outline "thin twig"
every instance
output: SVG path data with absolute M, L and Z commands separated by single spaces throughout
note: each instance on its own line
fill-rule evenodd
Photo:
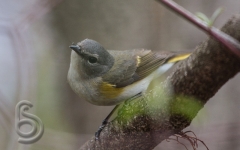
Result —
M 228 49 L 239 57 L 240 57 L 240 43 L 235 39 L 225 33 L 214 27 L 213 26 L 209 27 L 206 22 L 205 22 L 197 17 L 193 14 L 182 7 L 176 3 L 171 0 L 156 0 L 159 2 L 163 4 L 179 15 L 181 16 L 201 29 L 219 41 L 227 47 Z

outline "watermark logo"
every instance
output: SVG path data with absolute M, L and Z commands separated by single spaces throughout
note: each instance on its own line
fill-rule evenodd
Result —
M 15 108 L 15 128 L 17 133 L 20 137 L 18 138 L 18 142 L 24 144 L 31 144 L 38 141 L 42 136 L 44 131 L 44 126 L 40 118 L 32 114 L 27 112 L 27 110 L 28 110 L 33 106 L 32 103 L 26 100 L 19 101 Z M 30 131 L 26 133 L 21 131 L 20 129 L 22 125 L 26 125 L 26 124 L 30 125 L 32 127 L 31 131 Z M 20 118 L 21 116 L 26 117 L 24 118 Z

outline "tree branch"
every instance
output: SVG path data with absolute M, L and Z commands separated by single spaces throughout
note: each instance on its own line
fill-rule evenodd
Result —
M 214 39 L 210 38 L 196 47 L 196 48 L 190 57 L 180 63 L 172 74 L 163 83 L 157 83 L 157 88 L 153 88 L 146 96 L 138 99 L 126 102 L 119 110 L 116 118 L 107 125 L 100 135 L 100 140 L 94 140 L 94 137 L 83 145 L 80 149 L 121 149 L 125 150 L 140 149 L 138 150 L 152 149 L 162 141 L 166 139 L 170 136 L 179 132 L 189 125 L 198 112 L 204 105 L 226 82 L 240 71 L 240 59 L 232 53 L 222 44 Z M 239 41 L 240 41 L 240 15 L 236 15 L 226 23 L 222 29 L 222 31 Z

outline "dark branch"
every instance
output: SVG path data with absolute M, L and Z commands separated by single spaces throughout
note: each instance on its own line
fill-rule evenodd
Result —
M 202 20 L 191 13 L 176 3 L 171 0 L 156 0 L 159 2 L 163 4 L 179 15 L 181 16 L 201 29 L 219 41 L 228 48 L 227 50 L 231 51 L 235 54 L 240 58 L 240 43 L 235 39 L 220 31 L 216 28 L 212 26 L 213 27 L 209 27 L 206 22 L 202 21 Z

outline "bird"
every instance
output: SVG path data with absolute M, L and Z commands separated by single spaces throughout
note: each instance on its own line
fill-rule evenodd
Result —
M 143 49 L 121 50 L 107 50 L 98 42 L 90 39 L 86 39 L 76 44 L 72 43 L 69 47 L 72 50 L 70 64 L 67 77 L 70 86 L 78 96 L 95 105 L 104 106 L 109 106 L 116 105 L 114 109 L 110 113 L 103 121 L 99 129 L 95 134 L 97 140 L 102 130 L 113 113 L 122 102 L 137 96 L 141 96 L 145 94 L 151 82 L 152 81 L 163 74 L 176 63 L 187 58 L 192 53 L 184 53 L 164 51 L 155 51 Z

